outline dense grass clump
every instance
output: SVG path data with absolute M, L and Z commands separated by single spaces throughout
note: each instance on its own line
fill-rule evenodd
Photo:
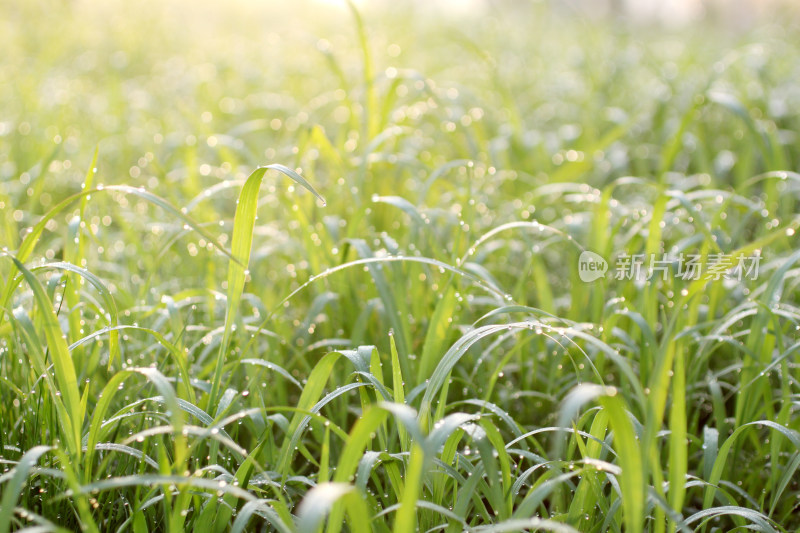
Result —
M 800 268 L 797 238 L 800 189 L 800 57 L 796 23 L 788 15 L 738 34 L 714 24 L 677 30 L 603 23 L 537 3 L 502 3 L 473 13 L 445 13 L 403 3 L 357 10 L 307 2 L 285 8 L 233 1 L 223 8 L 175 2 L 1 2 L 0 96 L 0 530 L 171 531 L 586 531 L 793 531 L 800 527 L 800 371 Z M 582 282 L 578 259 L 588 250 L 609 261 L 606 277 Z M 643 276 L 629 276 L 622 266 L 641 254 Z M 731 272 L 741 258 L 759 267 Z M 685 276 L 689 256 L 699 267 Z

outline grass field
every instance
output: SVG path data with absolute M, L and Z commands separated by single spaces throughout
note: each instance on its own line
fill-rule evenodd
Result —
M 186 2 L 1 2 L 0 7 L 0 407 L 0 533 L 11 531 L 449 531 L 796 531 L 800 526 L 800 254 L 796 232 L 800 226 L 800 26 L 786 13 L 740 32 L 710 22 L 677 30 L 601 21 L 539 3 L 501 2 L 483 12 L 416 7 L 402 2 L 349 10 L 345 4 L 299 2 L 290 8 L 237 0 L 218 7 Z M 585 250 L 608 262 L 605 276 L 583 282 L 579 259 Z M 644 276 L 631 276 L 626 266 L 642 256 Z M 728 271 L 744 258 L 759 269 Z

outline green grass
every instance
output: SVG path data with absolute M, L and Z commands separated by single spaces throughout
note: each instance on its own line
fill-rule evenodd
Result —
M 1 74 L 0 168 L 0 531 L 422 531 L 794 531 L 800 528 L 800 306 L 800 215 L 800 102 L 797 21 L 787 14 L 742 33 L 711 24 L 670 31 L 568 16 L 541 3 L 500 6 L 480 15 L 434 12 L 401 4 L 361 9 L 302 3 L 293 9 L 234 1 L 224 8 L 175 2 L 0 2 Z M 614 262 L 621 254 L 699 254 L 706 272 L 697 280 L 682 280 L 672 264 L 667 279 L 615 280 Z M 762 254 L 758 279 L 715 280 L 707 269 L 717 256 L 741 254 Z M 578 257 L 586 249 L 610 260 L 609 275 L 590 284 L 578 279 Z

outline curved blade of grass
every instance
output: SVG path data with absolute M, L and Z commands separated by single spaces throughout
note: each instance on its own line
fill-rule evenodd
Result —
M 161 394 L 167 407 L 171 414 L 172 423 L 177 432 L 181 430 L 183 420 L 175 392 L 164 375 L 155 368 L 129 368 L 113 375 L 108 381 L 104 388 L 94 409 L 86 440 L 86 446 L 87 452 L 85 457 L 86 461 L 84 483 L 91 479 L 93 455 L 99 440 L 100 432 L 106 413 L 110 407 L 111 403 L 123 382 L 133 374 L 141 374 L 151 382 Z
M 87 270 L 69 263 L 63 262 L 55 262 L 31 268 L 34 271 L 45 268 L 52 269 L 57 269 L 76 273 L 88 281 L 91 285 L 95 287 L 100 294 L 102 298 L 109 316 L 109 325 L 111 328 L 118 325 L 119 321 L 116 304 L 110 292 L 103 282 L 95 275 Z M 120 351 L 118 337 L 118 331 L 114 329 L 109 330 L 109 359 L 108 366 L 110 367 L 114 360 L 119 357 Z
M 778 531 L 769 524 L 769 518 L 757 511 L 739 506 L 725 506 L 713 508 L 704 509 L 690 516 L 685 520 L 685 524 L 689 525 L 702 519 L 704 523 L 713 518 L 729 515 L 734 516 L 739 516 L 751 521 L 754 524 L 758 526 L 759 531 L 776 533 Z
M 146 463 L 157 471 L 160 468 L 158 463 L 154 459 L 135 448 L 126 445 L 115 443 L 97 443 L 94 448 L 95 450 L 106 451 L 112 451 L 126 454 L 136 458 Z M 84 447 L 83 450 L 87 451 L 89 447 Z
M 491 525 L 479 526 L 471 530 L 477 533 L 497 533 L 516 532 L 523 531 L 528 529 L 550 531 L 558 533 L 576 533 L 579 531 L 570 526 L 556 521 L 537 518 L 529 518 L 527 519 L 513 519 Z
M 144 332 L 150 335 L 169 352 L 178 367 L 179 373 L 190 402 L 195 403 L 194 389 L 189 385 L 192 383 L 189 371 L 185 353 L 178 349 L 174 344 L 170 342 L 160 333 L 152 329 L 140 326 L 132 325 L 120 325 L 100 329 L 80 339 L 69 346 L 70 351 L 76 347 L 86 343 L 106 333 L 113 333 L 119 331 L 131 330 Z
M 720 447 L 710 475 L 706 480 L 708 484 L 706 487 L 703 502 L 703 508 L 710 509 L 713 503 L 715 494 L 732 447 L 738 438 L 745 430 L 750 429 L 754 426 L 765 426 L 778 432 L 785 436 L 792 444 L 796 449 L 800 449 L 800 433 L 776 423 L 768 420 L 760 420 L 746 423 L 736 428 Z
M 63 200 L 47 212 L 34 226 L 30 228 L 16 253 L 16 258 L 22 263 L 26 262 L 30 256 L 49 221 L 78 199 L 88 199 L 89 195 L 96 193 L 114 191 L 139 197 L 161 208 L 168 213 L 180 219 L 218 250 L 233 260 L 233 256 L 212 236 L 202 228 L 200 224 L 165 200 L 143 189 L 124 185 L 111 185 L 109 186 L 99 186 L 93 189 L 84 190 Z M 13 292 L 10 286 L 5 289 L 0 306 L 0 324 L 3 320 L 5 309 L 10 301 Z M 14 275 L 13 270 L 10 277 Z
M 76 372 L 68 348 L 67 343 L 62 332 L 52 303 L 41 284 L 34 274 L 29 270 L 15 257 L 1 252 L 0 256 L 5 255 L 11 259 L 22 274 L 31 289 L 43 320 L 43 327 L 50 356 L 53 362 L 56 376 L 56 382 L 63 397 L 68 417 L 63 423 L 66 429 L 65 439 L 69 450 L 72 456 L 79 460 L 81 451 L 80 442 L 80 432 L 84 416 L 84 411 L 81 406 L 81 397 L 77 382 Z
M 246 503 L 238 513 L 236 518 L 231 527 L 231 533 L 243 533 L 246 529 L 248 522 L 255 513 L 266 519 L 272 527 L 282 533 L 291 533 L 292 529 L 283 522 L 278 515 L 270 506 L 271 500 L 255 500 Z
M 262 180 L 267 170 L 272 169 L 279 171 L 311 192 L 325 205 L 325 200 L 305 179 L 296 172 L 283 165 L 272 164 L 257 168 L 247 179 L 238 198 L 233 230 L 231 248 L 232 256 L 228 266 L 227 285 L 227 297 L 225 327 L 222 340 L 220 344 L 214 376 L 212 380 L 212 387 L 208 402 L 209 412 L 213 412 L 217 402 L 224 363 L 231 340 L 234 322 L 246 280 L 246 271 L 250 257 L 257 210 L 258 196 Z
M 28 450 L 22 457 L 13 470 L 13 474 L 11 478 L 3 488 L 3 495 L 0 507 L 0 533 L 9 533 L 11 521 L 16 503 L 21 491 L 30 471 L 36 464 L 41 456 L 51 450 L 53 447 L 40 445 Z
M 355 487 L 349 484 L 340 482 L 325 482 L 317 485 L 308 492 L 298 507 L 297 514 L 298 518 L 297 525 L 297 533 L 317 533 L 325 518 L 331 511 L 337 502 L 343 501 L 351 513 L 350 530 L 359 532 L 370 531 L 367 519 L 369 515 L 366 505 L 358 491 Z

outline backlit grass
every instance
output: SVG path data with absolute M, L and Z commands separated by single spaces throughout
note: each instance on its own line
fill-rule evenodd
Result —
M 739 33 L 713 24 L 673 31 L 593 20 L 539 3 L 503 3 L 471 14 L 397 4 L 352 8 L 303 2 L 289 8 L 240 1 L 217 7 L 176 2 L 0 2 L 0 103 L 0 531 L 400 531 L 793 531 L 800 527 L 800 373 L 800 272 L 798 244 L 800 66 L 796 23 L 788 14 Z M 638 254 L 671 258 L 651 279 L 617 279 L 618 257 Z M 714 279 L 715 261 L 759 255 L 759 275 Z M 580 281 L 577 258 L 587 249 L 609 261 L 607 275 L 593 282 Z M 680 255 L 701 259 L 697 279 L 681 279 Z

